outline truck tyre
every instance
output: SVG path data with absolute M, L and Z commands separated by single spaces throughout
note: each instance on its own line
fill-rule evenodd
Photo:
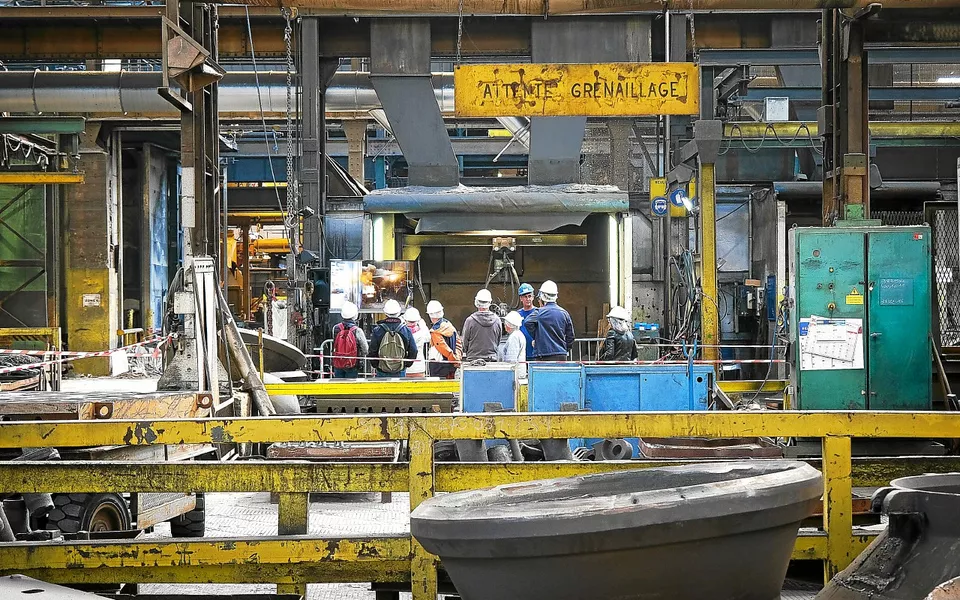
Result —
M 47 516 L 48 526 L 54 526 L 64 533 L 76 533 L 80 531 L 100 532 L 105 531 L 121 531 L 131 529 L 132 521 L 128 504 L 122 496 L 113 493 L 103 494 L 53 494 L 54 508 Z
M 174 537 L 203 537 L 205 532 L 205 499 L 203 493 L 196 493 L 196 505 L 194 509 L 182 515 L 170 520 L 171 532 Z

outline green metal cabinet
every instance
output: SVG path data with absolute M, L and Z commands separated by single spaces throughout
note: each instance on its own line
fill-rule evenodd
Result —
M 791 348 L 792 380 L 799 410 L 836 410 L 859 409 L 888 410 L 928 410 L 931 406 L 932 384 L 930 344 L 931 312 L 931 267 L 929 227 L 869 227 L 795 228 L 789 231 Z

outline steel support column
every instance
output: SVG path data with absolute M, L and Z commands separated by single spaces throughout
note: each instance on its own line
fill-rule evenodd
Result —
M 220 209 L 221 173 L 219 155 L 218 91 L 216 80 L 203 86 L 190 80 L 192 89 L 183 89 L 183 98 L 189 106 L 181 105 L 181 153 L 180 215 L 184 247 L 184 292 L 194 293 L 193 257 L 217 255 L 220 244 Z M 164 367 L 164 371 L 157 386 L 159 390 L 182 389 L 208 389 L 198 370 L 198 320 L 195 315 L 187 314 L 184 320 L 184 335 L 182 345 Z M 166 17 L 170 23 L 179 23 L 182 30 L 210 54 L 204 62 L 217 62 L 217 6 L 195 3 L 181 5 L 177 0 L 168 0 L 165 6 Z M 162 68 L 169 68 L 165 55 Z M 215 369 L 219 361 L 214 360 Z M 218 379 L 211 376 L 211 382 Z
M 701 292 L 703 297 L 701 301 L 701 343 L 705 346 L 703 354 L 705 360 L 718 360 L 719 352 L 716 346 L 719 342 L 719 298 L 717 279 L 716 228 L 716 185 L 715 164 L 718 157 L 723 130 L 723 121 L 701 119 L 694 123 L 694 136 L 697 147 L 699 177 L 697 181 L 700 212 L 699 216 L 701 236 L 700 269 Z
M 112 333 L 119 325 L 119 286 L 115 255 L 120 251 L 118 228 L 119 204 L 118 200 L 119 146 L 118 134 L 103 133 L 103 146 L 97 144 L 101 134 L 100 123 L 87 123 L 85 132 L 80 137 L 80 154 L 79 167 L 85 174 L 85 185 L 65 187 L 63 240 L 65 303 L 65 330 L 70 349 L 77 351 L 101 351 L 115 347 L 116 338 Z M 75 361 L 74 366 L 80 374 L 109 375 L 109 358 L 92 358 Z
M 824 10 L 821 31 L 822 106 L 818 118 L 819 131 L 824 141 L 824 185 L 822 215 L 824 225 L 831 225 L 838 219 L 863 219 L 870 215 L 868 101 L 867 54 L 864 48 L 864 26 L 858 15 L 852 18 L 839 10 Z

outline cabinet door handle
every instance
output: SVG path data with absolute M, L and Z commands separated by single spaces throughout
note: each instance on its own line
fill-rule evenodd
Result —
M 882 334 L 883 333 L 877 332 L 869 334 L 871 335 L 869 336 L 874 339 L 878 338 L 882 336 Z

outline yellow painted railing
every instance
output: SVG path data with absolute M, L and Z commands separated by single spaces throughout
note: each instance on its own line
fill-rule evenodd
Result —
M 793 558 L 822 560 L 827 578 L 848 565 L 871 539 L 852 528 L 852 486 L 880 486 L 892 477 L 925 472 L 958 470 L 958 459 L 851 459 L 851 438 L 952 438 L 960 431 L 960 414 L 871 412 L 768 412 L 601 413 L 353 416 L 136 421 L 41 422 L 0 422 L 0 448 L 63 447 L 239 442 L 408 440 L 409 463 L 311 463 L 294 461 L 145 463 L 141 462 L 0 462 L 0 492 L 232 492 L 269 491 L 279 493 L 279 537 L 193 540 L 127 540 L 120 542 L 22 543 L 0 544 L 0 575 L 18 572 L 49 581 L 76 583 L 139 582 L 201 583 L 254 582 L 278 583 L 280 593 L 300 592 L 306 583 L 343 582 L 410 582 L 416 600 L 435 599 L 437 561 L 409 537 L 333 539 L 307 537 L 309 492 L 409 492 L 411 510 L 437 492 L 457 491 L 502 483 L 660 465 L 655 462 L 434 463 L 433 445 L 436 440 L 509 438 L 708 437 L 802 437 L 822 439 L 825 486 L 823 533 L 798 538 Z

